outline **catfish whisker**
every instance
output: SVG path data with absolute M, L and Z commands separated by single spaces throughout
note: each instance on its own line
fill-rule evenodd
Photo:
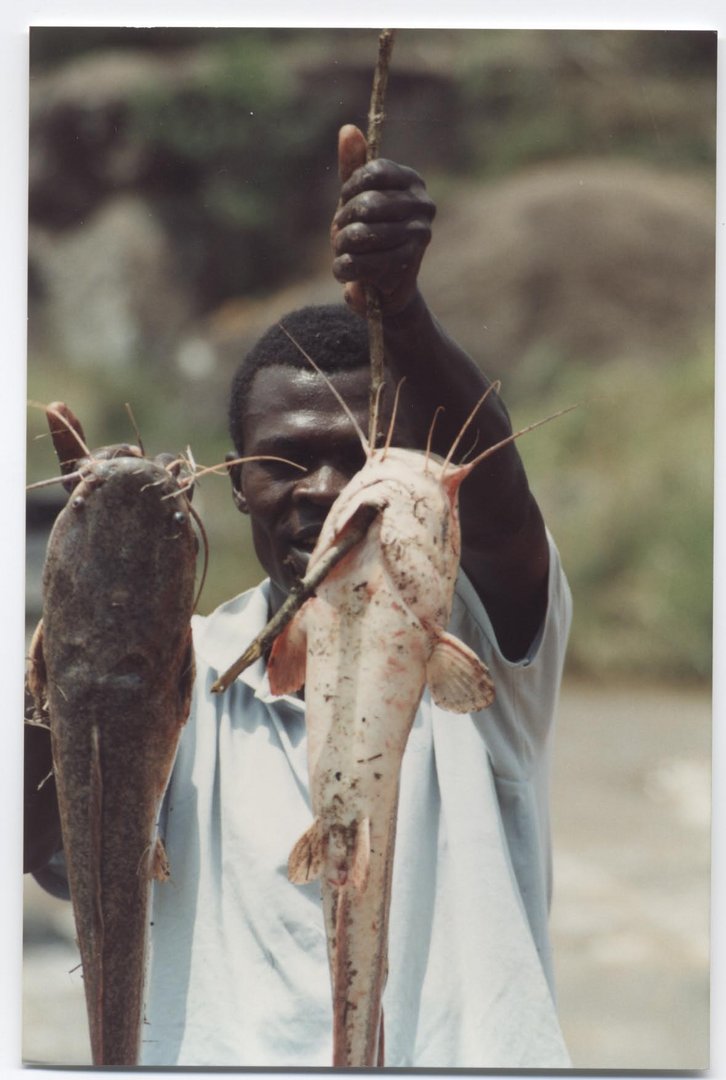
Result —
M 84 474 L 84 470 L 76 470 L 76 471 L 44 480 L 39 481 L 26 485 L 25 491 L 29 491 L 47 487 L 60 483 L 64 483 L 70 480 L 81 479 Z
M 578 408 L 579 404 L 575 403 L 556 412 L 544 418 L 530 424 L 495 443 L 483 451 L 468 464 L 459 466 L 464 475 L 468 475 L 475 466 L 500 449 L 535 429 Z
M 193 519 L 199 528 L 202 540 L 203 552 L 203 565 L 200 583 L 193 604 L 193 609 L 195 610 L 201 596 L 206 581 L 209 563 L 209 540 L 201 518 L 190 502 L 188 508 Z
M 476 436 L 472 445 L 466 452 L 462 457 L 460 464 L 465 464 L 468 458 L 474 453 L 476 446 L 479 441 L 480 435 L 478 432 Z
M 445 460 L 445 467 L 450 464 L 454 453 L 464 434 L 474 419 L 479 409 L 491 392 L 498 393 L 501 387 L 501 382 L 498 380 L 491 383 L 480 398 L 466 420 L 450 448 Z
M 166 499 L 173 498 L 186 492 L 196 481 L 199 477 L 211 474 L 221 476 L 225 476 L 230 465 L 242 464 L 253 461 L 274 461 L 287 465 L 306 473 L 307 469 L 303 466 L 284 458 L 272 455 L 260 455 L 235 458 L 228 461 L 211 466 L 200 468 L 193 474 L 185 484 L 180 483 L 179 490 L 169 493 L 161 498 Z
M 436 407 L 429 429 L 427 440 L 425 456 L 425 472 L 427 468 L 431 452 L 431 448 L 434 428 L 439 414 L 445 411 L 445 407 L 441 405 Z
M 308 361 L 317 373 L 322 376 L 330 390 L 336 398 L 351 422 L 355 430 L 358 435 L 367 458 L 371 455 L 372 449 L 370 445 L 352 412 L 329 378 L 288 330 L 283 323 L 279 323 L 280 328 L 294 345 Z
M 139 449 L 140 449 L 143 456 L 145 456 L 145 451 L 143 443 L 130 403 L 126 402 L 125 407 L 138 442 Z
M 384 459 L 391 445 L 398 407 L 401 388 L 405 380 L 405 375 L 399 381 L 396 387 L 392 413 L 382 455 L 382 459 Z M 376 404 L 376 417 L 378 413 L 378 401 Z M 378 393 L 382 390 L 382 386 L 380 386 Z

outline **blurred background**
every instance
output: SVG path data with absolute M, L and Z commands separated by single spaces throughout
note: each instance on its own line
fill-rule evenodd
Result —
M 421 171 L 439 208 L 420 283 L 433 311 L 490 376 L 499 378 L 516 427 L 577 401 L 580 409 L 519 442 L 535 492 L 562 553 L 574 595 L 575 615 L 560 714 L 553 792 L 555 891 L 552 919 L 562 1025 L 578 1069 L 701 1069 L 708 1064 L 710 771 L 713 466 L 716 35 L 705 31 L 400 30 L 393 53 L 382 152 Z M 148 452 L 192 450 L 197 463 L 218 464 L 228 450 L 225 395 L 237 361 L 268 325 L 294 307 L 341 297 L 329 270 L 328 227 L 337 199 L 336 129 L 346 121 L 365 126 L 378 35 L 372 30 L 34 28 L 30 40 L 29 323 L 28 395 L 38 401 L 65 400 L 80 417 L 91 446 L 136 440 L 124 406 L 129 401 Z M 26 1061 L 81 1065 L 89 1061 L 71 910 L 26 879 L 23 1053 Z M 261 578 L 245 521 L 234 509 L 224 478 L 207 477 L 194 497 L 210 539 L 210 573 L 199 608 L 205 612 Z M 40 575 L 48 529 L 64 500 L 61 488 L 28 494 L 27 628 L 30 633 L 40 613 Z M 57 471 L 41 413 L 28 410 L 28 482 Z

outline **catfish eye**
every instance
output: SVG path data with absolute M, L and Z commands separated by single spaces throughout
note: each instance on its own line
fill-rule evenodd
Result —
M 173 520 L 177 525 L 182 525 L 186 522 L 187 518 L 186 514 L 181 511 L 176 511 L 173 516 Z

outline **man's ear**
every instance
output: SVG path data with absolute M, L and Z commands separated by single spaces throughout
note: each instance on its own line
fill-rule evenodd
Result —
M 244 514 L 248 514 L 249 510 L 247 501 L 242 489 L 242 464 L 237 460 L 238 456 L 235 452 L 230 451 L 225 456 L 228 474 L 231 482 L 233 499 L 236 506 L 239 511 Z

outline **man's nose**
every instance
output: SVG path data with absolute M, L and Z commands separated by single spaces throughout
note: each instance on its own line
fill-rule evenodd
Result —
M 331 506 L 348 482 L 349 477 L 344 471 L 332 464 L 325 463 L 310 471 L 299 479 L 295 486 L 294 497 L 297 501 L 309 501 L 318 505 Z

